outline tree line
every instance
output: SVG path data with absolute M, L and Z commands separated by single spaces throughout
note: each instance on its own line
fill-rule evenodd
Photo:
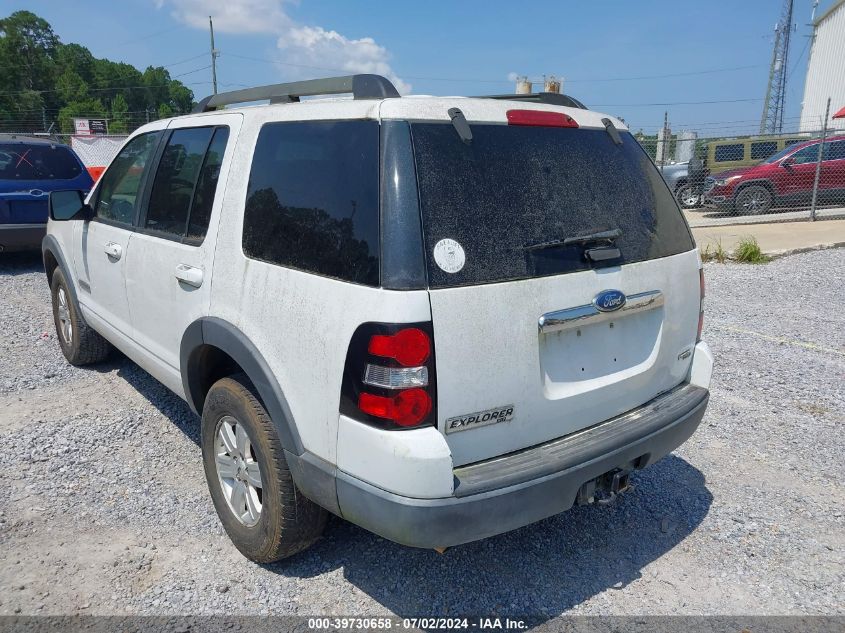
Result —
M 108 119 L 108 133 L 126 133 L 148 121 L 191 111 L 194 96 L 192 91 L 179 81 L 172 79 L 166 68 L 149 66 L 142 72 L 130 64 L 95 58 L 86 47 L 73 43 L 63 44 L 47 21 L 29 11 L 18 11 L 0 20 L 0 129 L 8 131 L 73 133 L 75 117 Z

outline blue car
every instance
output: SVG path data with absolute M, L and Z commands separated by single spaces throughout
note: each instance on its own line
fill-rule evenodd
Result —
M 94 183 L 85 167 L 70 147 L 46 139 L 9 135 L 0 135 L 0 252 L 6 252 L 39 248 L 46 231 L 49 193 L 55 190 L 73 190 L 89 191 Z

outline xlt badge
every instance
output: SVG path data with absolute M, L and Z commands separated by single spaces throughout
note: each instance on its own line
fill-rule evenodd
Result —
M 502 422 L 508 422 L 513 419 L 514 409 L 514 405 L 511 404 L 477 412 L 448 418 L 445 423 L 445 431 L 447 434 Z

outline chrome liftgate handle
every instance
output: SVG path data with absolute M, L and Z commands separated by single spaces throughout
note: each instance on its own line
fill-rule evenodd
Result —
M 609 312 L 600 311 L 593 303 L 547 313 L 538 318 L 538 327 L 541 334 L 546 334 L 616 319 L 624 315 L 645 311 L 657 308 L 664 304 L 664 297 L 662 291 L 654 290 L 628 296 L 622 308 Z

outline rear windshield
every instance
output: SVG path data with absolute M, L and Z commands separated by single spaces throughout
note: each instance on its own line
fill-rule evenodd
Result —
M 419 123 L 411 124 L 416 165 L 430 288 L 499 282 L 567 273 L 591 268 L 584 256 L 585 246 L 560 246 L 538 249 L 525 247 L 619 228 L 621 235 L 615 242 L 622 255 L 613 264 L 637 262 L 681 253 L 694 248 L 689 230 L 672 196 L 650 159 L 629 132 L 620 133 L 623 143 L 617 146 L 605 130 L 472 124 L 472 141 L 464 144 L 451 124 Z M 456 241 L 465 253 L 463 266 L 449 264 L 456 247 Z M 435 245 L 442 265 L 444 253 L 447 259 L 443 269 L 435 259 Z
M 78 162 L 67 147 L 58 145 L 54 146 L 46 144 L 31 145 L 11 143 L 12 144 L 0 144 L 0 179 L 15 180 L 32 180 L 73 179 L 80 175 L 81 168 Z

